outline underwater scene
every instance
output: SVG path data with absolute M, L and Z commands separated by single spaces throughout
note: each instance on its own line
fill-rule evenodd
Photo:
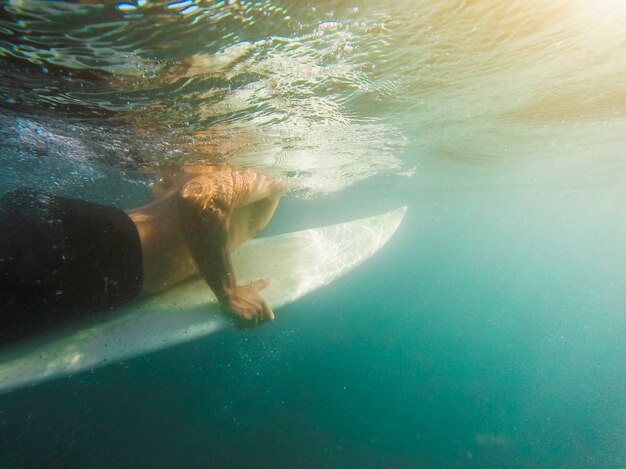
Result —
M 207 468 L 626 468 L 626 3 L 620 0 L 351 0 L 93 1 L 4 0 L 0 4 L 0 196 L 35 190 L 59 200 L 86 201 L 130 215 L 146 250 L 137 207 L 150 207 L 167 175 L 199 171 L 196 181 L 209 176 L 206 168 L 230 168 L 268 182 L 258 198 L 242 190 L 252 201 L 233 216 L 228 236 L 260 234 L 233 253 L 234 273 L 247 282 L 266 276 L 270 283 L 253 287 L 267 302 L 259 318 L 232 319 L 238 307 L 209 305 L 208 286 L 225 305 L 192 240 L 185 249 L 189 268 L 202 275 L 193 290 L 178 286 L 108 310 L 96 318 L 109 328 L 84 328 L 84 317 L 72 320 L 74 329 L 43 329 L 32 342 L 2 344 L 0 351 L 0 468 Z M 0 248 L 10 232 L 19 239 L 21 212 L 1 209 Z M 0 285 L 0 311 L 35 291 L 17 291 L 4 279 Z M 92 244 L 93 255 L 131 263 L 134 254 Z M 156 248 L 156 255 L 176 266 L 178 253 Z M 0 249 L 0 277 L 13 258 Z M 187 211 L 184 184 L 177 207 Z M 231 237 L 219 246 L 238 247 Z

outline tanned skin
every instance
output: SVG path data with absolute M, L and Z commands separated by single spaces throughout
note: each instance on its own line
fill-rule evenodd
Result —
M 201 274 L 222 305 L 236 317 L 244 321 L 257 322 L 274 319 L 274 313 L 258 293 L 270 283 L 267 279 L 260 279 L 245 285 L 238 286 L 229 253 L 245 241 L 253 237 L 266 226 L 275 211 L 280 197 L 286 190 L 285 182 L 250 170 L 239 170 L 226 167 L 195 166 L 186 168 L 181 172 L 170 177 L 156 189 L 156 198 L 148 204 L 127 212 L 137 227 L 142 247 L 144 277 L 141 295 L 151 295 L 167 289 L 181 281 L 197 274 Z

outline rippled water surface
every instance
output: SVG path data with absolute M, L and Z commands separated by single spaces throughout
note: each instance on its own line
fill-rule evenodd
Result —
M 626 6 L 619 0 L 245 2 L 192 0 L 168 3 L 145 0 L 103 4 L 16 0 L 2 2 L 0 20 L 0 192 L 26 185 L 126 208 L 142 203 L 160 170 L 191 163 L 234 164 L 288 177 L 290 190 L 268 230 L 269 234 L 335 222 L 408 204 L 407 219 L 389 245 L 368 265 L 321 291 L 277 312 L 277 321 L 253 331 L 225 333 L 83 375 L 0 396 L 0 467 L 347 467 L 626 467 Z

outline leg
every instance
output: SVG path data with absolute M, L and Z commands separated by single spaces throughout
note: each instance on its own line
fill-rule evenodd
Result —
M 279 196 L 277 197 L 269 197 L 237 209 L 234 212 L 231 218 L 229 232 L 229 247 L 232 251 L 248 240 L 255 237 L 261 231 L 265 228 L 275 211 L 279 201 Z

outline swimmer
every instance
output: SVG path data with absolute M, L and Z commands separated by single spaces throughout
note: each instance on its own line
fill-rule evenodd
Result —
M 286 187 L 285 182 L 254 171 L 219 167 L 196 166 L 187 168 L 162 180 L 154 189 L 154 200 L 129 212 L 88 202 L 52 196 L 32 189 L 20 189 L 0 197 L 0 216 L 4 226 L 0 233 L 0 297 L 2 304 L 0 319 L 0 343 L 71 320 L 79 319 L 120 306 L 139 296 L 150 295 L 163 291 L 198 273 L 204 278 L 222 306 L 245 325 L 274 320 L 274 313 L 259 293 L 270 281 L 261 278 L 246 285 L 238 285 L 229 253 L 263 229 L 270 220 Z

